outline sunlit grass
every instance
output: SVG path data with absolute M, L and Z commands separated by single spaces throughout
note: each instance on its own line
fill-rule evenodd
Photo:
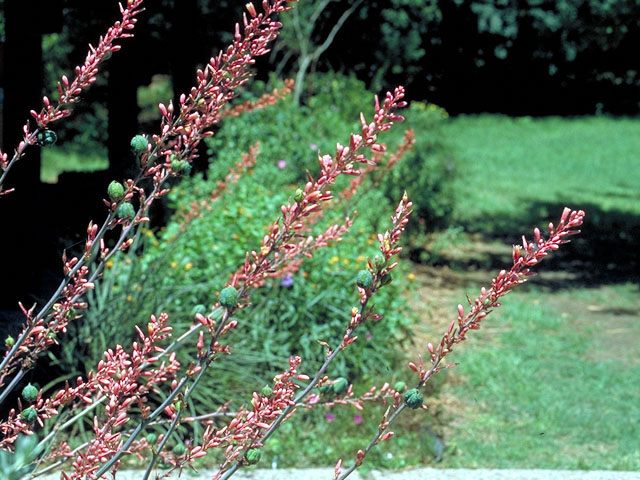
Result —
M 106 152 L 97 152 L 94 150 L 86 152 L 80 153 L 76 151 L 62 148 L 52 148 L 48 149 L 42 149 L 41 181 L 47 183 L 57 183 L 58 177 L 62 172 L 73 171 L 94 171 L 108 168 L 108 162 Z
M 640 418 L 640 405 L 636 400 L 640 385 L 640 356 L 638 352 L 640 328 L 634 313 L 640 305 L 637 285 L 606 287 L 593 298 L 585 297 L 586 290 L 553 294 L 532 291 L 516 294 L 505 300 L 505 306 L 486 319 L 486 328 L 477 332 L 457 351 L 456 360 L 461 363 L 452 373 L 458 381 L 448 383 L 441 392 L 443 396 L 454 396 L 458 408 L 447 413 L 448 445 L 455 448 L 457 454 L 446 459 L 446 466 L 501 468 L 538 468 L 640 470 L 640 453 L 637 448 L 637 423 Z M 613 312 L 620 303 L 636 305 L 626 313 Z
M 524 117 L 516 118 L 494 115 L 462 116 L 450 120 L 444 131 L 448 143 L 452 144 L 457 164 L 455 221 L 465 223 L 475 229 L 483 229 L 483 218 L 516 218 L 536 203 L 567 203 L 577 207 L 586 204 L 595 204 L 606 211 L 614 210 L 640 215 L 640 190 L 637 185 L 640 174 L 640 119 L 599 117 L 561 118 L 557 117 L 537 118 Z

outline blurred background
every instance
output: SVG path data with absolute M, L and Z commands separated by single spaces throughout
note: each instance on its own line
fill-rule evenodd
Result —
M 376 250 L 375 241 L 405 188 L 416 207 L 406 236 L 405 263 L 376 305 L 387 317 L 361 335 L 362 343 L 333 371 L 365 389 L 376 379 L 412 381 L 404 365 L 438 338 L 467 294 L 473 298 L 497 270 L 509 266 L 511 246 L 534 226 L 556 221 L 565 205 L 588 212 L 583 234 L 542 266 L 543 273 L 505 303 L 457 356 L 460 366 L 437 379 L 428 401 L 431 412 L 405 416 L 396 438 L 372 455 L 372 466 L 399 468 L 419 464 L 476 467 L 565 468 L 639 470 L 640 368 L 639 270 L 640 230 L 640 2 L 633 0 L 303 0 L 282 17 L 283 29 L 271 52 L 256 63 L 254 80 L 239 100 L 253 100 L 293 77 L 297 83 L 291 97 L 277 106 L 226 120 L 201 150 L 192 172 L 153 213 L 151 226 L 141 233 L 141 248 L 110 264 L 84 318 L 72 326 L 68 337 L 31 381 L 53 388 L 60 381 L 86 372 L 106 347 L 131 341 L 134 326 L 154 312 L 169 311 L 177 328 L 187 328 L 195 312 L 207 310 L 219 289 L 301 181 L 307 169 L 315 173 L 317 152 L 329 153 L 358 128 L 360 110 L 370 119 L 373 95 L 404 84 L 408 97 L 407 121 L 384 138 L 391 150 L 400 142 L 405 127 L 415 129 L 416 147 L 390 173 L 370 183 L 356 203 L 342 206 L 327 222 L 355 208 L 361 212 L 351 236 L 333 250 L 320 253 L 287 282 L 275 280 L 255 295 L 255 307 L 235 339 L 238 349 L 190 407 L 196 415 L 214 399 L 242 402 L 281 368 L 289 352 L 301 353 L 312 365 L 324 355 L 314 344 L 337 336 L 355 298 L 352 279 Z M 0 337 L 16 333 L 20 322 L 15 302 L 42 302 L 60 281 L 60 254 L 80 249 L 88 220 L 104 217 L 103 198 L 110 180 L 127 178 L 137 169 L 128 142 L 137 133 L 155 134 L 159 124 L 158 102 L 166 102 L 191 89 L 195 71 L 231 39 L 232 25 L 242 17 L 243 3 L 224 0 L 155 0 L 140 16 L 134 39 L 127 39 L 69 118 L 55 127 L 59 142 L 51 149 L 31 150 L 6 179 L 16 192 L 0 201 L 3 224 L 0 251 L 4 253 Z M 53 97 L 58 79 L 83 62 L 88 46 L 118 18 L 117 3 L 111 0 L 0 0 L 0 133 L 3 152 L 14 150 L 30 108 L 38 110 L 43 93 Z M 337 456 L 360 447 L 383 411 L 373 409 L 365 419 L 351 411 L 307 411 L 270 445 L 265 455 L 273 465 L 333 465 Z M 187 222 L 185 213 L 207 197 L 230 168 L 258 139 L 261 143 L 258 165 L 202 218 Z M 181 439 L 199 433 L 197 426 L 181 428 Z M 89 423 L 72 432 L 82 439 Z

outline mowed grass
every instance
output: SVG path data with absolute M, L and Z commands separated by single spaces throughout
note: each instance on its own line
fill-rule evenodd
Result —
M 598 287 L 595 291 L 580 289 L 551 294 L 533 290 L 517 293 L 505 299 L 504 306 L 485 319 L 485 328 L 473 333 L 455 354 L 455 361 L 461 362 L 450 374 L 440 393 L 441 397 L 453 399 L 445 420 L 447 452 L 443 466 L 456 467 L 640 470 L 640 450 L 638 446 L 640 418 L 640 324 L 637 313 L 640 306 L 640 289 L 634 284 Z
M 84 171 L 89 172 L 108 168 L 108 160 L 105 152 L 97 152 L 92 149 L 88 149 L 88 152 L 81 154 L 72 150 L 61 148 L 50 148 L 48 149 L 42 149 L 41 181 L 47 183 L 57 183 L 58 177 L 61 173 L 69 171 Z
M 457 167 L 455 223 L 462 223 L 471 229 L 489 231 L 498 227 L 509 228 L 509 223 L 526 215 L 535 217 L 556 216 L 559 212 L 545 212 L 545 205 L 566 204 L 575 208 L 595 204 L 605 211 L 614 211 L 636 215 L 640 213 L 640 119 L 632 118 L 589 117 L 567 118 L 552 117 L 540 118 L 521 117 L 517 118 L 487 114 L 474 116 L 461 116 L 450 120 L 443 130 L 448 144 L 452 145 Z

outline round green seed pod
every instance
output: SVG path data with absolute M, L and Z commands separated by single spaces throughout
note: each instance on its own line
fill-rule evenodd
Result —
M 406 386 L 405 382 L 399 381 L 395 383 L 393 388 L 398 392 L 405 390 Z
M 249 464 L 253 465 L 258 463 L 261 457 L 261 453 L 260 449 L 252 448 L 247 451 L 245 455 L 246 459 Z
M 130 143 L 131 149 L 135 155 L 140 156 L 147 152 L 148 141 L 144 135 L 137 135 L 132 138 Z
M 380 280 L 382 286 L 389 284 L 392 280 L 392 276 L 389 274 L 384 274 Z
M 57 135 L 54 131 L 46 129 L 42 129 L 36 134 L 36 138 L 38 145 L 45 147 L 51 146 L 55 144 L 57 140 Z
M 114 180 L 109 184 L 107 192 L 112 202 L 117 202 L 123 199 L 125 193 L 124 186 L 119 182 Z
M 174 446 L 172 450 L 173 453 L 179 456 L 184 455 L 184 454 L 186 451 L 186 447 L 185 445 L 181 443 Z
M 340 377 L 335 380 L 335 381 L 332 386 L 333 388 L 333 392 L 338 395 L 340 395 L 346 391 L 349 385 L 349 382 L 344 377 Z
M 36 399 L 38 395 L 38 389 L 30 383 L 22 389 L 22 398 L 26 401 L 30 403 L 36 400 Z
M 386 263 L 385 259 L 379 255 L 375 255 L 374 260 L 374 264 L 376 267 L 376 268 L 380 269 L 384 267 Z
M 183 173 L 187 173 L 191 170 L 191 166 L 189 162 L 184 160 L 172 160 L 171 163 L 171 169 L 176 173 L 181 174 Z
M 238 304 L 238 292 L 236 288 L 232 286 L 228 286 L 223 289 L 220 293 L 219 301 L 222 306 L 228 309 L 235 308 Z
M 37 411 L 32 407 L 28 407 L 28 408 L 23 410 L 21 413 L 21 418 L 26 421 L 30 423 L 36 420 L 37 416 Z
M 424 399 L 422 393 L 416 387 L 407 391 L 404 395 L 404 400 L 407 406 L 413 409 L 417 409 L 421 407 Z
M 268 397 L 272 395 L 273 392 L 270 386 L 266 385 L 261 389 L 261 395 L 266 396 Z
M 299 189 L 296 189 L 294 196 L 294 200 L 299 203 L 300 202 L 304 199 L 305 196 L 304 191 L 298 188 Z
M 124 202 L 118 206 L 116 210 L 116 216 L 120 219 L 125 219 L 132 220 L 135 216 L 135 210 L 132 204 L 128 202 Z
M 154 445 L 156 442 L 158 437 L 157 434 L 153 433 L 150 433 L 145 437 L 147 441 L 150 445 Z
M 197 304 L 192 310 L 192 313 L 193 315 L 200 314 L 204 315 L 205 314 L 207 309 L 205 305 L 201 304 Z
M 5 341 L 5 345 L 10 348 L 11 347 L 15 344 L 15 339 L 11 336 L 10 335 L 6 337 Z
M 333 392 L 333 385 L 329 384 L 326 384 L 321 387 L 320 388 L 320 393 L 325 395 Z
M 373 276 L 369 270 L 361 270 L 357 275 L 356 282 L 359 287 L 368 290 L 372 288 L 373 284 Z

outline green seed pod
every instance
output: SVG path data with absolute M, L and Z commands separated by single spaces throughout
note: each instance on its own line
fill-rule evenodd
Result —
M 186 451 L 186 446 L 183 444 L 178 444 L 174 446 L 172 450 L 173 453 L 179 456 L 184 455 L 184 454 Z
M 5 341 L 5 345 L 10 348 L 11 347 L 15 344 L 15 339 L 11 336 L 10 335 L 6 337 Z
M 357 275 L 356 282 L 359 287 L 368 290 L 372 288 L 373 284 L 373 276 L 369 270 L 361 270 Z
M 51 146 L 55 144 L 57 140 L 57 134 L 51 130 L 45 129 L 40 131 L 36 134 L 36 138 L 38 145 L 45 147 Z
M 206 312 L 206 306 L 202 304 L 198 304 L 192 309 L 192 313 L 193 315 L 200 314 L 204 315 Z
M 383 257 L 382 257 L 379 255 L 375 255 L 374 260 L 374 264 L 376 267 L 376 268 L 380 269 L 384 267 L 386 262 Z
M 298 203 L 302 201 L 303 200 L 305 196 L 304 191 L 298 188 L 299 189 L 296 189 L 294 196 L 294 200 Z
M 144 135 L 137 135 L 132 138 L 130 143 L 131 149 L 136 156 L 140 156 L 147 152 L 148 141 Z
M 384 274 L 380 280 L 382 286 L 389 284 L 392 280 L 392 276 L 389 274 Z
M 178 174 L 187 173 L 191 170 L 191 166 L 189 162 L 184 160 L 172 160 L 171 163 L 171 168 L 174 172 Z
M 404 395 L 404 400 L 407 406 L 413 409 L 417 409 L 421 407 L 423 403 L 423 396 L 421 392 L 416 387 L 407 391 Z
M 22 396 L 24 400 L 31 403 L 31 402 L 35 401 L 38 395 L 38 389 L 30 383 L 22 389 Z
M 249 464 L 253 465 L 258 463 L 261 457 L 261 453 L 260 449 L 252 448 L 247 451 L 245 455 L 246 459 Z
M 329 394 L 333 392 L 333 385 L 329 384 L 327 384 L 320 387 L 320 393 L 323 394 Z
M 135 210 L 132 204 L 128 202 L 124 202 L 118 206 L 116 210 L 116 216 L 120 219 L 125 219 L 132 220 L 135 216 Z
M 107 192 L 112 202 L 117 202 L 123 199 L 125 194 L 124 187 L 120 182 L 114 180 L 109 184 Z
M 220 293 L 219 301 L 222 306 L 228 309 L 235 308 L 238 304 L 238 291 L 232 286 L 228 286 L 223 289 Z
M 156 442 L 158 437 L 157 434 L 153 433 L 151 433 L 146 436 L 146 438 L 147 442 L 151 445 L 154 445 Z
M 346 391 L 349 385 L 349 382 L 343 377 L 338 377 L 332 386 L 333 388 L 333 392 L 338 395 L 340 395 Z
M 26 421 L 30 423 L 31 423 L 36 420 L 37 416 L 37 412 L 34 407 L 30 407 L 26 409 L 24 409 L 21 413 L 21 418 Z
M 399 381 L 395 383 L 393 388 L 398 392 L 405 390 L 406 386 L 405 382 Z
M 272 395 L 273 392 L 270 386 L 266 385 L 261 389 L 261 395 L 266 396 L 268 397 Z

